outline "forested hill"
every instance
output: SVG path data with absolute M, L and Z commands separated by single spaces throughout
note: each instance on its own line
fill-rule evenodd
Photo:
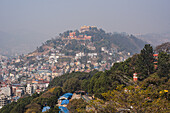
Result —
M 125 33 L 106 33 L 104 30 L 100 29 L 96 31 L 90 31 L 86 32 L 87 35 L 92 36 L 92 37 L 91 41 L 95 43 L 96 47 L 97 45 L 101 45 L 99 47 L 105 46 L 109 48 L 110 47 L 117 48 L 119 52 L 120 51 L 124 51 L 129 52 L 133 54 L 135 53 L 139 53 L 140 51 L 146 43 L 146 42 L 143 41 L 139 39 L 132 35 L 129 35 Z
M 123 51 L 128 52 L 132 53 L 130 54 L 139 53 L 140 51 L 146 43 L 146 42 L 143 41 L 139 39 L 132 35 L 129 35 L 125 33 L 108 33 L 102 29 L 98 29 L 97 27 L 94 29 L 92 29 L 86 30 L 82 32 L 80 28 L 80 30 L 69 30 L 63 33 L 60 33 L 59 38 L 62 39 L 70 39 L 70 37 L 78 41 L 79 40 L 86 42 L 86 41 L 89 42 L 93 43 L 97 50 L 100 50 L 101 47 L 114 48 L 121 52 Z M 49 43 L 55 43 L 55 41 L 58 41 L 58 39 L 52 39 L 54 40 L 49 40 L 47 41 L 48 45 L 50 45 Z M 84 40 L 84 38 L 85 36 L 89 36 L 92 37 L 88 40 Z M 72 47 L 68 49 L 73 50 L 76 45 L 75 45 L 71 46 L 68 47 Z M 70 42 L 69 44 L 71 44 Z M 76 44 L 78 45 L 80 44 Z
M 100 71 L 94 70 L 89 73 L 81 72 L 74 72 L 69 74 L 65 74 L 61 76 L 54 78 L 50 83 L 48 91 L 46 91 L 40 94 L 33 94 L 33 96 L 27 96 L 18 100 L 18 102 L 13 102 L 3 107 L 0 111 L 2 113 L 15 113 L 13 112 L 22 113 L 30 113 L 35 112 L 39 113 L 46 104 L 51 107 L 50 111 L 47 113 L 55 113 L 59 110 L 57 106 L 57 99 L 64 93 L 70 92 L 74 92 L 78 90 L 82 90 L 86 91 L 90 95 L 94 95 L 96 99 L 89 103 L 84 104 L 82 100 L 73 100 L 69 102 L 69 108 L 70 112 L 81 112 L 83 109 L 85 113 L 87 104 L 94 107 L 97 112 L 117 112 L 124 107 L 124 110 L 129 110 L 133 112 L 160 112 L 167 113 L 169 106 L 169 87 L 170 79 L 169 81 L 170 73 L 170 68 L 169 70 L 170 62 L 170 55 L 165 52 L 159 52 L 157 64 L 154 63 L 153 48 L 148 44 L 141 50 L 140 54 L 137 54 L 123 62 L 119 63 L 115 63 L 110 70 L 105 70 L 104 72 Z M 138 80 L 133 82 L 133 73 L 137 73 Z M 154 68 L 154 65 L 157 65 L 157 68 Z

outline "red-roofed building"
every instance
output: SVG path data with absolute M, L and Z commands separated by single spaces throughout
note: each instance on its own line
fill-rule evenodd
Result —
M 137 82 L 136 81 L 138 80 L 137 73 L 134 73 L 133 76 L 133 81 Z
M 153 54 L 154 60 L 154 69 L 157 69 L 158 63 L 158 54 Z

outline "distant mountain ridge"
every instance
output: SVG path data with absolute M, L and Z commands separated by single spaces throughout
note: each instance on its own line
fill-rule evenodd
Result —
M 159 45 L 163 43 L 170 42 L 170 32 L 166 32 L 168 33 L 155 34 L 157 33 L 152 33 L 141 35 L 135 35 L 136 37 L 145 41 L 150 44 L 152 44 L 155 48 L 158 44 Z
M 162 52 L 166 52 L 166 53 L 170 54 L 170 42 L 165 42 L 167 43 L 164 43 L 160 45 L 158 45 L 155 49 L 156 52 L 158 53 Z

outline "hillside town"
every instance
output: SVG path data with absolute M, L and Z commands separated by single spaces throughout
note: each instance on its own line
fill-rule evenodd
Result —
M 56 40 L 56 46 L 52 45 L 53 43 L 47 41 L 46 44 L 38 48 L 34 52 L 27 55 L 21 55 L 17 57 L 13 58 L 9 58 L 1 55 L 0 58 L 0 83 L 1 81 L 0 87 L 1 101 L 0 105 L 1 107 L 13 101 L 15 101 L 25 95 L 31 95 L 34 93 L 38 93 L 42 92 L 46 90 L 50 81 L 56 77 L 60 76 L 66 73 L 79 72 L 89 72 L 95 69 L 101 71 L 109 70 L 115 62 L 121 62 L 130 57 L 131 55 L 130 53 L 123 51 L 118 51 L 117 48 L 100 47 L 100 50 L 96 50 L 99 49 L 90 40 L 93 36 L 87 36 L 84 32 L 97 29 L 97 27 L 91 26 L 84 26 L 80 28 L 78 36 L 75 32 L 69 32 L 68 37 L 61 37 L 61 39 Z M 78 41 L 78 45 L 85 47 L 89 50 L 87 51 L 83 51 L 79 48 L 75 51 L 67 49 L 67 45 L 71 44 L 74 46 L 72 41 L 76 41 L 74 40 Z
M 31 96 L 35 94 L 43 94 L 43 92 L 49 92 L 50 83 L 57 78 L 59 78 L 68 74 L 77 74 L 83 72 L 87 74 L 93 71 L 99 71 L 102 73 L 107 73 L 106 70 L 110 70 L 116 64 L 120 64 L 124 62 L 129 62 L 125 60 L 134 55 L 129 52 L 124 50 L 124 51 L 114 45 L 109 47 L 106 45 L 102 45 L 102 43 L 97 45 L 98 42 L 102 42 L 102 39 L 98 41 L 92 41 L 95 36 L 89 36 L 88 31 L 93 30 L 97 30 L 97 28 L 93 26 L 82 26 L 79 31 L 71 31 L 61 34 L 59 38 L 48 40 L 39 47 L 34 51 L 25 55 L 20 55 L 16 57 L 11 58 L 6 56 L 0 55 L 0 110 L 4 106 L 10 103 L 19 101 L 18 99 Z M 94 95 L 89 96 L 87 92 L 80 90 L 67 91 L 71 93 L 66 93 L 58 98 L 58 105 L 60 110 L 63 111 L 68 110 L 66 105 L 69 105 L 69 101 L 76 99 L 83 99 L 86 103 L 93 99 Z M 156 53 L 161 53 L 158 51 L 161 51 L 169 53 L 169 43 L 165 43 L 163 47 L 162 46 L 158 46 L 152 55 L 153 59 L 152 58 L 154 70 L 158 70 L 158 59 L 159 55 Z M 127 77 L 123 75 L 117 75 L 122 83 L 129 84 L 125 81 L 129 81 L 135 84 L 138 82 L 138 76 L 140 80 L 141 79 L 138 74 L 139 73 L 134 72 L 132 76 L 134 80 L 132 80 Z M 44 105 L 42 112 L 48 111 L 51 107 Z M 86 107 L 86 112 L 91 110 L 95 111 L 94 107 Z M 69 87 L 65 83 L 62 87 Z M 127 65 L 123 68 L 126 70 Z M 77 81 L 77 78 L 72 80 Z M 129 68 L 134 71 L 133 68 Z M 133 57 L 135 58 L 135 54 Z

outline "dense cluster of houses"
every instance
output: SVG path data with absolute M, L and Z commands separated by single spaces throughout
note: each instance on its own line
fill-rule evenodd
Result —
M 8 84 L 4 82 L 1 82 L 0 89 L 0 108 L 7 104 L 17 100 L 25 95 L 33 95 L 31 94 L 36 93 L 40 94 L 39 93 L 46 90 L 49 84 L 49 82 L 40 80 L 41 81 L 37 80 L 33 80 L 33 81 L 30 82 L 30 81 L 24 85 L 18 84 Z
M 12 60 L 4 56 L 0 56 L 0 108 L 1 108 L 5 105 L 14 101 L 18 101 L 17 100 L 25 95 L 31 95 L 34 93 L 39 93 L 46 90 L 49 84 L 50 79 L 44 79 L 47 77 L 40 77 L 41 73 L 39 76 L 38 73 L 36 78 L 36 73 L 34 76 L 34 73 L 30 71 L 28 71 L 32 69 L 25 67 L 19 68 L 15 67 L 17 66 L 11 65 Z M 42 73 L 44 72 L 43 70 Z
M 55 64 L 51 67 L 54 68 L 53 75 L 59 76 L 65 73 L 70 73 L 74 71 L 75 72 L 79 71 L 82 72 L 89 72 L 95 69 L 99 70 L 100 71 L 109 70 L 115 61 L 117 62 L 121 62 L 130 57 L 130 53 L 127 53 L 129 54 L 125 56 L 125 53 L 121 52 L 117 52 L 117 50 L 113 48 L 109 48 L 103 47 L 101 48 L 101 52 L 100 54 L 96 52 L 91 52 L 87 53 L 80 51 L 76 52 L 75 56 L 71 56 L 63 55 L 65 54 L 59 55 L 62 53 L 58 53 L 56 52 L 52 53 L 49 57 L 49 63 L 53 64 Z M 90 48 L 91 47 L 92 49 L 96 47 L 93 46 L 86 46 Z M 116 54 L 120 55 L 120 57 L 118 58 L 116 58 Z M 103 56 L 103 57 L 100 61 L 100 57 Z
M 47 88 L 50 81 L 54 78 L 62 75 L 66 73 L 78 72 L 89 72 L 95 69 L 101 71 L 109 70 L 112 66 L 114 62 L 119 62 L 123 61 L 128 58 L 132 54 L 125 52 L 120 52 L 115 48 L 100 47 L 100 52 L 101 53 L 97 52 L 96 48 L 92 42 L 86 42 L 80 41 L 79 44 L 86 47 L 90 51 L 88 52 L 81 51 L 79 50 L 73 52 L 76 54 L 69 54 L 69 55 L 62 51 L 72 52 L 72 50 L 66 50 L 65 45 L 66 47 L 68 43 L 72 43 L 68 40 L 63 40 L 67 43 L 62 44 L 58 44 L 54 47 L 50 46 L 47 47 L 47 45 L 43 48 L 45 52 L 39 52 L 21 56 L 21 55 L 15 58 L 10 58 L 0 55 L 0 92 L 1 96 L 0 97 L 1 101 L 0 106 L 3 106 L 8 103 L 12 101 L 18 101 L 16 100 L 26 94 L 27 94 L 31 95 L 36 92 L 39 93 L 43 91 Z M 84 26 L 80 28 L 80 33 L 78 36 L 73 32 L 69 33 L 68 39 L 69 38 L 73 38 L 79 40 L 79 38 L 84 39 L 90 39 L 91 37 L 92 36 L 82 35 L 81 37 L 81 33 L 88 31 L 92 29 L 98 29 L 94 26 Z M 55 43 L 59 43 L 61 42 L 57 42 Z

